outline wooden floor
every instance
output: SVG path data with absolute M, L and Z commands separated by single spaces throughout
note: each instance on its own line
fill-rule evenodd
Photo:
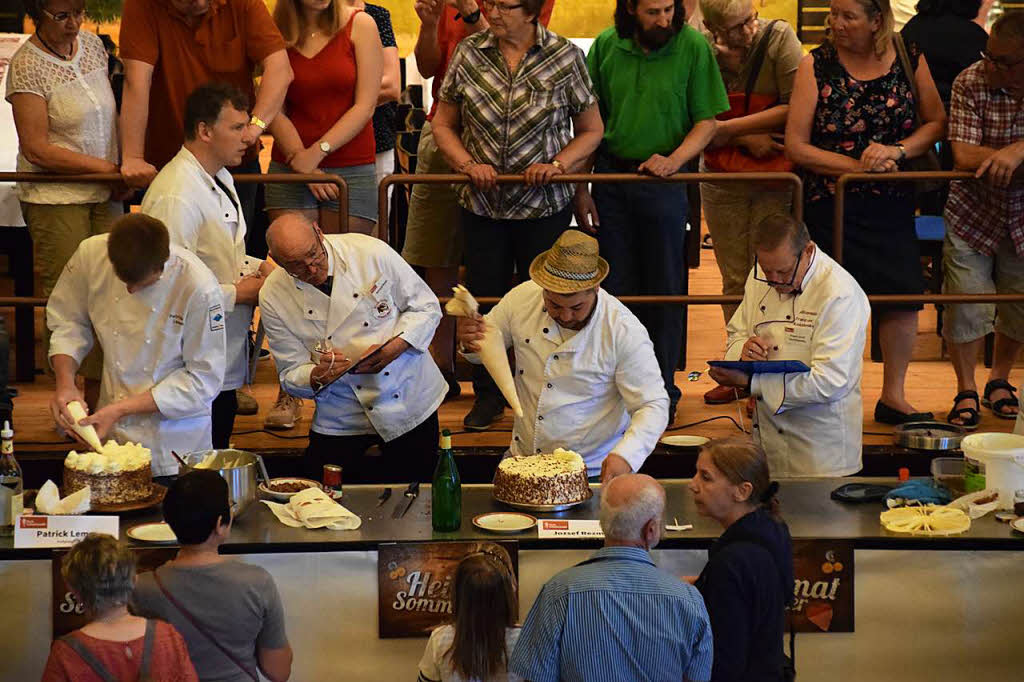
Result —
M 739 403 L 715 407 L 704 405 L 702 394 L 715 385 L 706 375 L 706 360 L 721 358 L 725 338 L 722 312 L 717 306 L 691 306 L 689 310 L 689 338 L 686 372 L 678 372 L 676 380 L 683 393 L 673 428 L 674 432 L 717 437 L 738 434 L 736 427 L 726 419 L 690 426 L 686 425 L 718 416 L 729 416 L 739 420 Z M 955 390 L 955 380 L 949 361 L 940 357 L 941 343 L 935 332 L 935 310 L 930 307 L 922 313 L 913 362 L 907 377 L 907 397 L 920 410 L 931 410 L 942 420 L 949 409 Z M 277 391 L 273 360 L 260 361 L 252 393 L 260 405 L 260 415 L 237 418 L 233 442 L 236 447 L 248 449 L 304 448 L 312 409 L 311 401 L 305 401 L 302 421 L 289 431 L 269 432 L 262 430 L 263 417 L 273 404 Z M 34 383 L 16 385 L 19 391 L 15 404 L 18 447 L 30 450 L 53 450 L 65 447 L 54 430 L 48 411 L 47 402 L 53 389 L 53 381 L 48 375 L 39 375 Z M 462 398 L 443 405 L 440 412 L 442 426 L 452 429 L 456 446 L 502 446 L 507 444 L 512 421 L 510 412 L 487 433 L 463 433 L 462 419 L 472 405 L 471 385 L 464 383 Z M 882 366 L 865 358 L 863 379 L 865 444 L 884 444 L 890 442 L 891 427 L 873 422 L 873 411 L 881 386 Z M 700 268 L 691 271 L 691 294 L 720 293 L 720 279 L 712 251 L 703 249 Z M 983 408 L 981 431 L 1010 431 L 1015 422 L 994 417 Z M 15 331 L 12 309 L 1 309 L 13 340 Z M 0 293 L 11 293 L 11 279 L 0 276 Z M 987 377 L 987 371 L 979 362 L 978 381 L 981 386 Z M 692 370 L 702 372 L 698 381 L 688 382 L 687 373 Z M 43 349 L 37 345 L 37 366 L 44 366 Z M 43 329 L 42 311 L 37 312 L 37 332 Z M 7 271 L 0 262 L 0 273 Z

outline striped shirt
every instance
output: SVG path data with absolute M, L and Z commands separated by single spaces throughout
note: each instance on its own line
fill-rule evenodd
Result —
M 994 187 L 986 180 L 953 181 L 945 210 L 945 217 L 954 232 L 976 250 L 987 255 L 995 255 L 999 244 L 1008 237 L 1012 240 L 1017 257 L 1024 257 L 1024 187 L 1016 183 L 1007 188 Z M 980 60 L 963 71 L 953 83 L 949 122 L 949 140 L 997 150 L 1024 140 L 1024 107 L 1007 92 L 989 85 L 984 61 Z
M 509 663 L 509 670 L 533 682 L 590 682 L 598 680 L 644 682 L 689 680 L 703 682 L 711 678 L 713 640 L 708 615 L 699 592 L 692 586 L 656 568 L 648 552 L 636 547 L 617 547 L 603 547 L 587 561 L 559 573 L 543 587 L 526 620 Z
M 488 29 L 467 38 L 456 47 L 438 98 L 456 106 L 460 112 L 463 144 L 475 161 L 493 166 L 499 174 L 518 174 L 534 163 L 549 163 L 572 139 L 571 119 L 597 102 L 581 49 L 538 24 L 535 44 L 526 52 L 514 73 L 510 73 L 495 36 Z M 475 214 L 497 219 L 530 219 L 553 215 L 568 205 L 575 188 L 567 184 L 552 184 L 539 186 L 507 185 L 482 193 L 467 183 L 458 187 L 459 203 Z

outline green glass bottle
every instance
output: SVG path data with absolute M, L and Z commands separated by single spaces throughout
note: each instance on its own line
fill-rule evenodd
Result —
M 449 429 L 443 429 L 440 439 L 440 453 L 433 477 L 431 493 L 432 509 L 432 525 L 434 530 L 440 532 L 449 532 L 458 530 L 461 526 L 461 482 L 451 446 L 451 438 Z

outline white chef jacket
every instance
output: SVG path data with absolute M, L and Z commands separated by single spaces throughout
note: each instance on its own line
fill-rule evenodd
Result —
M 355 362 L 372 345 L 384 344 L 399 334 L 411 347 L 378 374 L 346 374 L 317 394 L 312 430 L 320 434 L 345 436 L 377 433 L 388 442 L 417 427 L 439 408 L 449 386 L 427 350 L 442 315 L 437 298 L 406 262 L 382 240 L 354 233 L 324 236 L 333 283 L 330 297 L 311 285 L 293 278 L 281 268 L 273 270 L 260 292 L 261 318 L 282 385 L 289 394 L 305 398 L 315 398 L 309 379 L 318 359 L 317 344 L 326 343 Z
M 727 360 L 741 360 L 742 345 L 752 336 L 764 336 L 773 342 L 769 360 L 800 360 L 810 367 L 810 372 L 782 374 L 753 374 L 751 390 L 756 402 L 754 436 L 766 452 L 773 477 L 825 477 L 849 475 L 861 470 L 863 417 L 861 385 L 865 333 L 870 311 L 866 295 L 851 275 L 816 246 L 798 294 L 781 294 L 749 273 L 742 302 L 727 326 L 728 338 Z
M 104 363 L 99 406 L 105 405 L 150 390 L 160 412 L 127 416 L 116 422 L 110 436 L 119 442 L 136 441 L 151 449 L 153 474 L 159 476 L 176 474 L 179 467 L 169 451 L 174 450 L 180 454 L 211 448 L 211 403 L 221 389 L 225 354 L 224 320 L 220 290 L 210 270 L 191 253 L 173 244 L 159 281 L 131 295 L 114 271 L 107 255 L 108 235 L 102 234 L 84 240 L 67 263 L 49 299 L 47 307 L 47 323 L 52 333 L 48 355 L 66 354 L 80 363 L 93 345 L 94 331 L 102 346 Z
M 503 334 L 506 346 L 515 349 L 515 382 L 524 417 L 514 419 L 510 452 L 514 455 L 549 453 L 560 447 L 576 451 L 584 458 L 590 476 L 599 474 L 605 455 L 613 452 L 624 458 L 637 472 L 667 427 L 669 401 L 649 336 L 637 318 L 619 300 L 600 289 L 595 309 L 586 327 L 574 333 L 564 330 L 546 313 L 541 287 L 530 280 L 512 289 L 485 317 L 487 322 Z M 476 354 L 464 354 L 473 363 L 481 362 Z
M 146 192 L 139 210 L 162 221 L 168 229 L 171 241 L 195 253 L 213 273 L 220 284 L 226 317 L 226 364 L 223 390 L 234 390 L 248 382 L 248 335 L 253 313 L 253 305 L 235 303 L 235 283 L 242 277 L 257 271 L 263 260 L 245 254 L 246 225 L 231 174 L 226 168 L 221 169 L 215 174 L 223 189 L 206 171 L 188 149 L 182 147 L 174 158 L 164 166 Z

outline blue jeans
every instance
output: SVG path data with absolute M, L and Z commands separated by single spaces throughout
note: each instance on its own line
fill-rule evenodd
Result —
M 610 273 L 601 286 L 612 295 L 679 295 L 685 293 L 687 275 L 683 245 L 688 212 L 686 186 L 682 184 L 594 184 L 591 190 L 600 222 L 598 236 L 601 254 L 609 263 Z M 679 364 L 683 339 L 685 309 L 680 305 L 635 306 L 633 312 L 649 332 L 670 401 L 675 404 L 682 394 L 674 383 L 674 372 Z M 602 168 L 600 157 L 595 172 L 608 172 L 609 168 Z

